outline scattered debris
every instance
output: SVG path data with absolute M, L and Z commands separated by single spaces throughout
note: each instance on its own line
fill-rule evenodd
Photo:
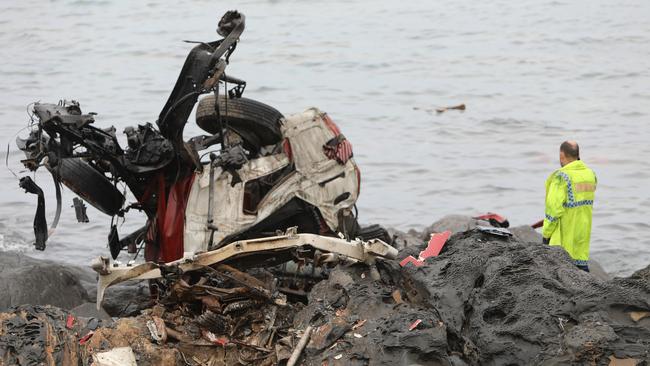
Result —
M 310 338 L 312 331 L 312 326 L 308 326 L 303 333 L 301 338 L 295 349 L 292 353 L 286 366 L 294 366 L 297 362 L 301 354 Z
M 360 319 L 362 320 L 358 320 L 352 327 L 352 330 L 354 330 L 358 329 L 367 323 L 367 319 Z
M 413 107 L 413 110 L 422 110 L 428 113 L 433 113 L 434 111 L 438 114 L 440 114 L 450 110 L 457 110 L 462 111 L 466 110 L 466 106 L 464 103 L 459 105 L 443 107 L 435 108 L 425 108 Z
M 436 110 L 437 113 L 441 113 L 445 112 L 449 110 L 457 110 L 464 111 L 466 108 L 465 104 L 461 104 L 454 106 L 450 106 L 446 107 L 438 108 Z
M 392 292 L 392 297 L 396 304 L 399 304 L 403 303 L 401 292 L 399 289 L 397 289 Z
M 640 321 L 642 319 L 648 317 L 650 317 L 650 312 L 648 311 L 635 311 L 629 313 L 630 317 L 636 322 Z
M 66 321 L 66 328 L 68 329 L 72 329 L 74 325 L 75 319 L 73 315 L 69 314 L 68 315 Z
M 93 365 L 98 366 L 137 366 L 136 358 L 131 347 L 118 347 L 120 348 L 115 348 L 109 351 L 97 353 L 93 355 Z
M 400 266 L 404 267 L 408 264 L 410 263 L 417 267 L 423 266 L 424 264 L 424 262 L 413 257 L 413 256 L 410 255 L 406 257 L 400 262 Z
M 495 227 L 499 227 L 508 228 L 509 226 L 509 221 L 503 216 L 492 212 L 488 212 L 488 213 L 474 217 L 472 218 L 478 220 L 483 220 L 488 221 L 491 225 Z
M 432 234 L 430 239 L 425 250 L 421 251 L 419 255 L 419 260 L 424 260 L 430 257 L 434 257 L 438 255 L 449 238 L 451 234 L 451 231 L 444 231 L 446 232 Z
M 519 240 L 515 237 L 496 236 L 474 229 L 451 236 L 437 257 L 426 259 L 427 265 L 416 270 L 400 266 L 395 260 L 376 258 L 375 264 L 380 279 L 359 276 L 369 270 L 368 264 L 343 262 L 331 268 L 314 267 L 315 251 L 301 263 L 308 271 L 296 271 L 294 266 L 277 266 L 267 261 L 279 254 L 274 252 L 207 265 L 184 271 L 182 266 L 160 267 L 164 274 L 151 283 L 156 287 L 154 304 L 135 316 L 118 319 L 110 325 L 77 315 L 70 330 L 68 312 L 52 307 L 19 307 L 0 315 L 0 363 L 20 365 L 46 363 L 46 359 L 67 359 L 73 365 L 119 347 L 130 347 L 139 365 L 264 365 L 285 364 L 295 354 L 296 365 L 312 366 L 342 362 L 353 365 L 372 364 L 396 365 L 402 363 L 407 352 L 411 363 L 466 364 L 517 364 L 546 363 L 604 364 L 649 359 L 650 329 L 646 318 L 633 319 L 631 313 L 650 313 L 650 285 L 647 268 L 627 278 L 599 280 L 575 268 L 567 254 L 556 248 Z M 400 251 L 400 256 L 417 255 L 429 246 L 408 246 Z M 303 287 L 305 273 L 317 273 L 317 269 L 323 270 L 323 276 Z
M 427 246 L 424 250 L 420 252 L 417 259 L 412 256 L 408 256 L 401 261 L 400 264 L 403 268 L 406 264 L 410 263 L 417 267 L 424 265 L 424 261 L 428 258 L 437 256 L 440 252 L 447 241 L 452 232 L 446 231 L 442 233 L 432 233 L 429 241 Z
M 422 321 L 421 319 L 418 319 L 412 323 L 409 327 L 409 331 L 411 331 L 417 328 L 418 326 Z
M 94 331 L 91 330 L 79 340 L 79 345 L 83 345 L 87 343 L 90 338 L 94 335 Z
M 72 206 L 75 210 L 75 212 L 76 218 L 79 223 L 88 223 L 89 221 L 86 210 L 87 208 L 84 203 L 80 198 L 74 196 L 73 201 L 73 206 Z
M 487 234 L 498 236 L 509 237 L 513 236 L 513 235 L 508 229 L 500 227 L 477 226 L 476 228 L 480 231 Z
M 639 365 L 640 360 L 629 358 L 620 359 L 612 355 L 612 356 L 609 357 L 610 362 L 609 362 L 608 366 L 635 366 Z

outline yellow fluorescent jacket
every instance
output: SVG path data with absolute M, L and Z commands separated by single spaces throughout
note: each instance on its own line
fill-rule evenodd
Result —
M 595 194 L 597 179 L 593 171 L 580 160 L 576 160 L 555 171 L 546 181 L 545 217 L 542 234 L 544 238 L 550 238 L 550 245 L 561 245 L 578 265 L 586 265 L 589 258 L 589 248 L 592 220 L 592 210 Z

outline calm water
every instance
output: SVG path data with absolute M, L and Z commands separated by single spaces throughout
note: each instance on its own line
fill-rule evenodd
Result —
M 80 100 L 83 110 L 99 112 L 96 124 L 118 128 L 155 120 L 172 87 L 190 45 L 181 40 L 214 40 L 216 22 L 224 11 L 235 8 L 247 14 L 247 27 L 228 72 L 248 81 L 247 96 L 275 106 L 287 115 L 315 105 L 330 113 L 353 144 L 363 178 L 359 208 L 361 221 L 404 228 L 421 228 L 448 213 L 475 214 L 492 210 L 508 216 L 513 225 L 533 223 L 543 216 L 544 180 L 558 166 L 557 151 L 561 141 L 571 138 L 580 141 L 583 159 L 597 172 L 599 180 L 592 238 L 592 254 L 611 272 L 625 275 L 650 263 L 649 127 L 650 101 L 650 2 L 644 0 L 622 1 L 474 1 L 434 2 L 421 0 L 320 2 L 310 1 L 193 1 L 191 7 L 179 2 L 123 1 L 0 1 L 0 95 L 2 100 L 0 134 L 11 145 L 10 166 L 18 172 L 21 155 L 14 150 L 13 135 L 27 123 L 26 104 L 35 101 L 55 102 L 62 98 Z M 64 210 L 60 228 L 43 253 L 33 253 L 31 227 L 36 199 L 21 192 L 13 175 L 3 167 L 0 174 L 0 248 L 23 250 L 39 256 L 83 264 L 104 252 L 110 219 L 89 208 L 90 224 L 75 224 L 71 192 L 64 192 Z M 38 182 L 49 189 L 48 212 L 52 218 L 54 202 L 48 175 L 38 174 Z M 431 108 L 466 103 L 466 112 L 451 111 L 438 116 Z M 122 233 L 142 222 L 135 215 L 122 226 Z M 190 122 L 187 137 L 201 132 Z

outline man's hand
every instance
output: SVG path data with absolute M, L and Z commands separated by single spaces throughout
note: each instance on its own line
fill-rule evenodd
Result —
M 550 238 L 547 238 L 543 237 L 542 243 L 545 244 L 549 244 L 550 242 Z

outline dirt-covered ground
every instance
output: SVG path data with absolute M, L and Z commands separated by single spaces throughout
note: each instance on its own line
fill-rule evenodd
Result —
M 133 316 L 112 321 L 75 315 L 74 324 L 66 324 L 70 311 L 53 307 L 22 306 L 0 314 L 0 360 L 7 365 L 44 362 L 48 364 L 90 364 L 93 355 L 119 347 L 130 347 L 138 365 L 176 364 L 181 365 L 268 364 L 285 363 L 308 327 L 313 330 L 298 364 L 309 365 L 549 365 L 562 364 L 591 365 L 646 365 L 650 359 L 650 266 L 626 278 L 610 278 L 577 270 L 561 248 L 542 245 L 536 233 L 528 228 L 513 228 L 514 237 L 502 237 L 480 232 L 473 220 L 454 217 L 441 220 L 423 232 L 398 233 L 401 250 L 397 261 L 380 261 L 377 266 L 379 276 L 364 264 L 340 265 L 329 272 L 328 278 L 316 284 L 308 295 L 306 303 L 289 300 L 286 305 L 252 296 L 250 303 L 222 296 L 217 302 L 203 291 L 218 281 L 206 275 L 200 286 L 186 283 L 175 288 L 174 302 L 164 301 Z M 429 233 L 448 229 L 454 231 L 439 256 L 427 258 L 422 266 L 400 266 L 399 260 L 409 255 L 418 256 Z M 147 323 L 165 334 L 166 340 L 155 342 Z M 92 336 L 80 344 L 79 339 L 92 331 Z

